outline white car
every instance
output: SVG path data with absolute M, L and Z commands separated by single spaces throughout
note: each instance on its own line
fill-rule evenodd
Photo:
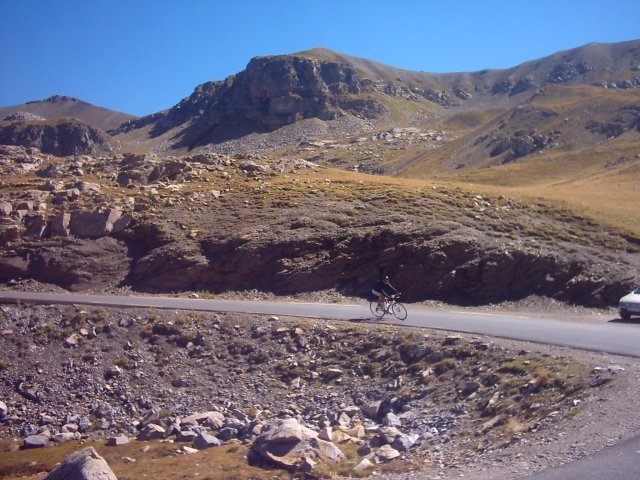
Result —
M 619 307 L 620 317 L 625 320 L 630 318 L 632 314 L 633 315 L 640 315 L 640 286 L 632 292 L 625 296 L 620 299 L 619 303 Z

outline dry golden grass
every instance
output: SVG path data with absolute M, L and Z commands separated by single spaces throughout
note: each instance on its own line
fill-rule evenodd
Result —
M 579 215 L 588 217 L 597 223 L 626 231 L 638 236 L 640 232 L 640 160 L 636 157 L 640 150 L 640 146 L 621 146 L 615 149 L 602 148 L 559 155 L 546 155 L 524 162 L 488 169 L 484 169 L 449 177 L 459 188 L 494 195 L 503 195 L 511 197 L 520 197 L 523 201 L 541 199 L 557 204 L 559 208 L 568 209 Z M 609 163 L 623 157 L 628 160 L 617 165 Z
M 273 480 L 290 478 L 289 473 L 279 470 L 267 470 L 248 465 L 246 458 L 247 447 L 242 445 L 227 445 L 222 447 L 207 449 L 191 455 L 177 454 L 182 444 L 133 441 L 125 446 L 109 447 L 97 442 L 89 442 L 82 444 L 75 442 L 69 442 L 53 447 L 15 451 L 15 447 L 5 443 L 0 454 L 0 479 L 7 480 L 28 479 L 32 480 L 44 478 L 45 474 L 72 452 L 91 446 L 104 458 L 119 480 L 127 480 L 151 478 L 171 480 L 186 479 L 211 480 L 233 479 L 259 480 L 266 479 Z M 129 459 L 136 459 L 132 463 Z

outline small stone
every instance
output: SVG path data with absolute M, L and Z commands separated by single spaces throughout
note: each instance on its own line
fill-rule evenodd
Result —
M 319 431 L 318 438 L 329 442 L 333 441 L 333 431 L 332 427 L 329 426 L 325 426 Z
M 59 432 L 61 433 L 54 434 L 51 438 L 51 440 L 58 443 L 62 443 L 68 441 L 75 440 L 79 440 L 81 439 L 81 435 L 77 432 Z
M 374 465 L 369 459 L 365 458 L 361 460 L 359 464 L 354 467 L 354 471 L 360 472 L 368 469 L 374 466 Z
M 415 445 L 419 437 L 417 434 L 410 434 L 406 435 L 401 435 L 394 440 L 391 445 L 392 447 L 401 452 L 407 451 Z
M 386 426 L 397 427 L 401 426 L 401 420 L 396 415 L 391 412 L 390 412 L 386 414 L 382 420 L 382 424 Z
M 117 437 L 109 437 L 106 442 L 107 447 L 108 446 L 116 446 L 128 444 L 130 441 L 128 437 L 124 436 L 119 436 Z
M 186 431 L 181 431 L 176 434 L 176 441 L 181 442 L 193 442 L 195 438 L 199 435 L 195 432 L 190 430 L 184 430 Z
M 165 435 L 165 429 L 158 425 L 151 423 L 146 426 L 143 429 L 140 433 L 137 438 L 139 440 L 150 440 L 163 438 Z
M 461 336 L 453 335 L 451 336 L 447 336 L 443 342 L 443 346 L 455 345 L 456 344 L 462 340 Z
M 188 455 L 194 454 L 199 452 L 199 450 L 191 447 L 186 446 L 182 446 L 180 449 L 180 452 L 185 454 Z

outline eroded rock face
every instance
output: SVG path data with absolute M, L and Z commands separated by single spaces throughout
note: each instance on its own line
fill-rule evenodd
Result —
M 93 447 L 89 447 L 71 454 L 59 465 L 50 472 L 45 478 L 45 480 L 117 480 L 117 478 L 107 463 L 97 452 Z
M 11 252 L 6 252 L 0 259 L 0 281 L 6 281 L 13 279 L 32 278 L 41 282 L 55 284 L 73 291 L 80 291 L 93 288 L 119 284 L 125 277 L 129 268 L 130 259 L 125 245 L 110 236 L 92 240 L 75 239 L 27 244 Z
M 198 243 L 173 241 L 147 251 L 135 264 L 130 277 L 136 289 L 150 291 L 202 289 L 219 292 L 230 289 L 271 291 L 277 294 L 290 294 L 302 291 L 319 291 L 336 287 L 349 294 L 366 296 L 377 273 L 376 266 L 394 271 L 394 282 L 400 286 L 407 301 L 435 298 L 467 304 L 475 304 L 525 297 L 533 293 L 583 305 L 600 306 L 614 304 L 625 291 L 633 287 L 634 268 L 631 264 L 614 270 L 597 258 L 596 252 L 585 251 L 575 257 L 554 251 L 507 247 L 475 230 L 447 222 L 409 231 L 382 230 L 377 234 L 353 229 L 347 237 L 340 238 L 324 233 L 304 231 L 282 237 L 276 231 L 254 236 L 207 237 Z
M 73 212 L 68 225 L 71 234 L 75 235 L 82 238 L 96 238 L 119 232 L 125 229 L 132 220 L 131 214 L 124 215 L 120 209 L 111 208 L 103 211 L 83 211 Z M 57 227 L 60 222 L 56 222 Z M 64 216 L 62 220 L 64 223 Z

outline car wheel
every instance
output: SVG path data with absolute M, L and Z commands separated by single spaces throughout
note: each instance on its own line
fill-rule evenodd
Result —
M 631 315 L 631 314 L 625 311 L 621 311 L 620 313 L 620 317 L 624 320 L 626 320 L 630 319 Z

